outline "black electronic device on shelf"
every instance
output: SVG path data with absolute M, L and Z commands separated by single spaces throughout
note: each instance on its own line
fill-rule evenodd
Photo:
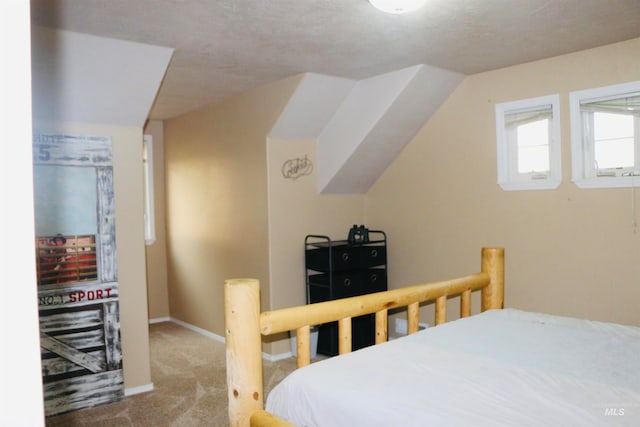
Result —
M 347 240 L 334 240 L 324 235 L 306 235 L 305 240 L 305 262 L 307 303 L 315 303 L 387 290 L 387 238 L 383 231 L 369 230 L 361 226 L 355 226 L 350 231 Z M 375 343 L 375 314 L 352 318 L 352 349 L 356 350 Z M 318 339 L 318 353 L 332 356 L 338 354 L 338 333 L 337 322 L 320 325 Z

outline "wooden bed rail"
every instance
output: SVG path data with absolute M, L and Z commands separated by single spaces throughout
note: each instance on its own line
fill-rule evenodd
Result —
M 375 312 L 376 326 L 376 344 L 387 340 L 387 310 L 406 306 L 408 314 L 408 333 L 418 332 L 419 303 L 435 301 L 435 324 L 442 324 L 446 319 L 446 303 L 447 297 L 460 295 L 460 317 L 471 315 L 471 291 L 481 289 L 481 311 L 503 308 L 504 294 L 504 248 L 482 248 L 482 272 L 452 279 L 416 285 L 388 291 L 331 301 L 288 308 L 260 313 L 259 282 L 255 279 L 233 279 L 225 281 L 225 324 L 227 375 L 230 425 L 260 427 L 289 425 L 264 411 L 261 335 L 268 335 L 296 329 L 298 367 L 310 364 L 310 326 L 338 320 L 339 354 L 351 352 L 351 318 Z

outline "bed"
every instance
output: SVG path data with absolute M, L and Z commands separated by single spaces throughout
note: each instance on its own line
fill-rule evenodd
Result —
M 504 250 L 500 248 L 483 248 L 480 273 L 357 297 L 260 313 L 258 282 L 250 279 L 229 280 L 225 283 L 227 366 L 230 425 L 235 426 L 447 426 L 555 426 L 640 425 L 640 328 L 508 309 L 503 309 L 504 281 Z M 262 381 L 261 336 L 296 329 L 298 369 L 273 389 L 264 404 Z M 339 322 L 339 356 L 310 364 L 309 326 L 335 320 Z M 367 313 L 376 313 L 376 345 L 350 353 L 350 318 Z M 387 315 L 389 310 L 407 306 L 408 336 L 387 342 Z M 419 332 L 418 307 L 424 301 L 435 301 L 435 326 Z M 446 323 L 446 299 L 460 294 L 460 319 Z M 471 294 L 474 290 L 481 292 L 481 312 L 471 316 Z

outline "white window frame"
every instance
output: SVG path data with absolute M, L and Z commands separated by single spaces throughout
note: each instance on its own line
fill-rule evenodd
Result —
M 596 168 L 590 165 L 593 151 L 593 142 L 591 138 L 584 135 L 583 113 L 581 111 L 581 104 L 585 103 L 623 98 L 629 96 L 640 95 L 640 81 L 632 82 L 571 92 L 570 97 L 571 143 L 572 155 L 572 181 L 580 188 L 607 188 L 640 187 L 640 178 L 636 177 L 640 174 L 640 118 L 635 119 L 636 138 L 635 143 L 635 155 L 634 164 L 635 170 L 614 176 L 598 176 Z
M 153 139 L 151 135 L 143 135 L 143 150 L 142 154 L 143 158 L 144 201 L 144 213 L 145 241 L 146 245 L 150 245 L 154 243 L 156 239 L 155 226 L 154 200 L 153 157 Z
M 545 96 L 503 103 L 495 104 L 496 116 L 497 157 L 498 169 L 498 183 L 505 191 L 520 190 L 537 190 L 554 189 L 558 187 L 562 180 L 561 157 L 561 147 L 559 94 Z M 550 105 L 552 114 L 549 125 L 549 170 L 548 174 L 531 173 L 525 174 L 518 173 L 517 156 L 516 147 L 510 147 L 505 116 L 514 113 L 547 109 Z

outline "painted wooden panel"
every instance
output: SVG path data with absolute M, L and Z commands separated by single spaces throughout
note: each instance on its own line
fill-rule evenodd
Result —
M 49 416 L 84 408 L 113 402 L 122 398 L 123 380 L 122 369 L 95 374 L 90 374 L 60 381 L 52 382 L 44 385 L 45 407 L 45 412 Z
M 33 142 L 33 160 L 34 164 L 47 164 L 61 166 L 89 166 L 93 167 L 104 166 L 112 166 L 112 146 L 110 137 L 100 136 L 94 136 L 59 134 L 39 133 L 34 135 Z
M 39 288 L 39 304 L 40 310 L 48 310 L 56 308 L 70 308 L 96 304 L 98 302 L 102 303 L 110 301 L 117 301 L 119 297 L 117 282 L 103 283 L 83 283 L 73 283 L 62 286 L 55 285 L 43 286 Z
M 45 376 L 52 377 L 58 375 L 63 375 L 82 371 L 84 368 L 62 357 L 56 357 L 53 353 L 49 353 L 53 355 L 53 357 L 49 358 L 43 358 L 42 363 L 42 375 Z M 97 359 L 104 359 L 104 350 L 97 350 L 86 353 Z
M 96 330 L 83 331 L 72 333 L 67 333 L 59 335 L 49 335 L 61 342 L 77 349 L 88 349 L 98 347 L 104 347 L 105 343 L 105 338 L 103 330 L 101 328 Z M 43 355 L 46 354 L 43 350 Z
M 122 364 L 122 354 L 120 337 L 119 316 L 119 307 L 117 303 L 112 301 L 104 304 L 104 331 L 107 369 L 111 370 L 120 368 Z
M 95 170 L 95 197 L 84 197 L 84 191 L 75 197 L 75 207 L 85 209 L 87 201 L 95 205 L 95 228 L 87 235 L 59 234 L 66 239 L 61 243 L 51 243 L 56 236 L 38 235 L 36 257 L 39 270 L 39 289 L 40 336 L 45 403 L 45 414 L 49 416 L 120 400 L 123 396 L 122 355 L 120 336 L 115 228 L 115 214 L 111 144 L 110 137 L 46 134 L 34 135 L 34 165 L 70 168 L 91 168 Z M 67 203 L 58 203 L 51 198 L 50 204 L 41 204 L 45 217 L 52 211 L 66 220 L 54 224 L 68 224 L 64 213 L 74 207 Z M 78 176 L 74 173 L 43 174 L 37 176 Z M 92 259 L 80 265 L 80 256 L 88 256 Z M 47 182 L 38 187 L 47 190 Z M 64 188 L 58 194 L 64 194 Z
M 115 235 L 115 212 L 113 188 L 113 172 L 112 168 L 97 168 L 97 175 L 98 199 L 98 234 L 97 245 L 98 243 L 99 278 L 101 282 L 112 282 L 117 280 L 116 248 Z
M 40 324 L 40 331 L 48 333 L 64 330 L 81 328 L 82 327 L 101 326 L 103 322 L 102 319 L 102 313 L 100 309 L 96 308 L 96 309 L 87 310 L 80 312 L 67 312 L 51 314 L 41 319 Z
M 48 350 L 92 372 L 96 373 L 105 371 L 106 367 L 104 360 L 97 359 L 89 354 L 82 351 L 60 341 L 55 338 L 41 332 L 40 337 L 40 344 L 43 349 Z

